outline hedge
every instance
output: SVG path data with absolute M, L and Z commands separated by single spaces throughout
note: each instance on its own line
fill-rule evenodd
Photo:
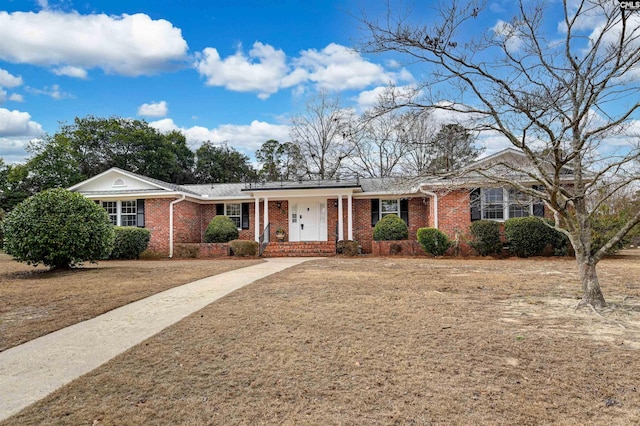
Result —
M 503 244 L 500 238 L 500 225 L 498 222 L 486 220 L 473 221 L 470 227 L 470 232 L 472 239 L 469 244 L 479 255 L 484 256 L 501 253 Z
M 147 249 L 150 239 L 150 232 L 148 229 L 135 227 L 114 227 L 115 235 L 114 247 L 109 257 L 111 259 L 138 259 L 141 253 Z

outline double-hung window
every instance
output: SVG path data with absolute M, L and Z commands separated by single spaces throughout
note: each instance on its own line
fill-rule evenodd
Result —
M 118 209 L 117 202 L 115 201 L 103 201 L 102 204 L 103 208 L 106 210 L 109 217 L 110 222 L 115 226 L 119 225 L 118 224 Z
M 124 200 L 122 201 L 102 201 L 101 203 L 102 207 L 106 210 L 110 221 L 114 226 L 144 226 L 144 200 Z
M 540 216 L 544 216 L 544 209 L 542 204 L 536 204 L 531 196 L 523 193 L 515 189 L 495 188 L 482 188 L 473 192 L 471 197 L 472 209 L 472 220 L 476 220 L 480 219 L 502 221 L 511 218 L 525 217 L 533 215 Z
M 225 215 L 231 219 L 232 219 L 238 229 L 241 229 L 242 209 L 242 205 L 239 203 L 235 204 L 225 204 Z
M 380 202 L 381 211 L 380 212 L 380 216 L 381 218 L 389 214 L 395 214 L 400 218 L 400 203 L 398 199 L 381 199 Z
M 487 219 L 500 220 L 504 219 L 504 190 L 501 188 L 482 189 L 482 219 Z

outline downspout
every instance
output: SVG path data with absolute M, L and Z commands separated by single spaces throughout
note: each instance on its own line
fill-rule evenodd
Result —
M 173 227 L 174 217 L 174 213 L 173 206 L 181 201 L 185 200 L 186 196 L 184 193 L 181 198 L 175 200 L 170 203 L 169 212 L 169 258 L 173 258 L 174 244 L 174 231 Z
M 438 197 L 437 193 L 431 191 L 425 190 L 420 185 L 419 190 L 420 192 L 426 195 L 432 196 L 434 200 L 434 228 L 438 230 Z

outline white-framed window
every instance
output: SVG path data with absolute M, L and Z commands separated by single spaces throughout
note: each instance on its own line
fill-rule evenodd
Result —
M 380 218 L 381 218 L 389 214 L 395 214 L 399 217 L 401 216 L 400 211 L 400 200 L 396 199 L 380 199 Z
M 533 208 L 533 202 L 531 196 L 514 189 L 496 188 L 482 188 L 480 194 L 480 199 L 481 219 L 501 221 L 513 218 L 530 216 L 534 213 Z
M 136 226 L 137 223 L 136 216 L 137 211 L 136 206 L 137 205 L 136 200 L 131 200 L 127 201 L 121 201 L 121 212 L 120 216 L 121 226 Z
M 102 201 L 101 204 L 108 214 L 110 222 L 115 226 L 137 226 L 138 205 L 137 200 L 125 200 L 119 201 Z
M 241 230 L 242 208 L 241 203 L 236 203 L 232 204 L 225 204 L 225 215 L 233 220 L 237 228 Z
M 118 226 L 118 211 L 117 202 L 115 201 L 103 201 L 102 203 L 102 207 L 106 210 L 109 217 L 109 219 L 114 226 Z

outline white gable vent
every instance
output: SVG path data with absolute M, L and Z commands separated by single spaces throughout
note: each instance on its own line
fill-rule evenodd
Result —
M 113 187 L 125 187 L 127 186 L 124 180 L 120 178 L 119 178 L 115 180 L 113 184 Z

